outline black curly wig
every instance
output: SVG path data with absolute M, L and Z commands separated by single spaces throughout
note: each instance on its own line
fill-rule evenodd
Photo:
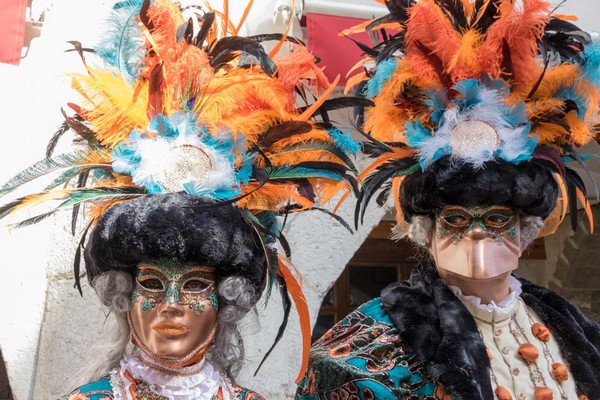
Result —
M 210 206 L 215 202 L 183 193 L 149 195 L 114 205 L 105 212 L 91 233 L 84 254 L 88 279 L 92 285 L 96 276 L 110 270 L 119 270 L 134 274 L 136 267 L 139 263 L 166 260 L 177 260 L 183 263 L 193 262 L 205 266 L 214 267 L 219 278 L 235 275 L 241 275 L 248 278 L 259 294 L 264 287 L 266 278 L 266 255 L 254 230 L 233 205 Z
M 556 205 L 558 193 L 558 186 L 549 168 L 537 161 L 528 161 L 515 164 L 500 160 L 488 161 L 479 169 L 447 156 L 432 164 L 424 171 L 420 170 L 406 177 L 402 184 L 401 195 L 401 205 L 405 220 L 410 221 L 414 215 L 433 215 L 436 209 L 448 205 L 457 205 L 466 207 L 500 205 L 512 207 L 527 215 L 538 216 L 544 219 L 550 214 Z

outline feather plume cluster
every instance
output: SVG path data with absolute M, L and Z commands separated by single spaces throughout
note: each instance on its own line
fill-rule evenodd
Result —
M 375 192 L 381 190 L 376 202 L 382 205 L 391 194 L 397 200 L 401 190 L 398 181 L 418 170 L 426 171 L 428 167 L 443 157 L 450 157 L 475 170 L 494 160 L 515 164 L 527 161 L 541 162 L 559 181 L 558 186 L 569 188 L 559 205 L 577 204 L 577 198 L 582 199 L 586 211 L 589 207 L 582 181 L 564 165 L 566 161 L 582 161 L 585 157 L 577 153 L 576 147 L 598 138 L 596 131 L 600 90 L 600 44 L 591 43 L 591 37 L 571 23 L 572 17 L 556 14 L 545 0 L 385 0 L 389 14 L 344 32 L 372 31 L 380 40 L 373 48 L 359 43 L 366 55 L 359 65 L 364 67 L 349 78 L 347 90 L 356 85 L 364 96 L 374 100 L 374 106 L 366 110 L 363 128 L 370 136 L 370 144 L 365 146 L 376 160 L 358 177 L 363 186 L 358 201 L 357 221 Z M 484 140 L 477 133 L 466 138 L 463 134 L 475 125 L 484 126 L 496 131 L 496 141 Z M 398 222 L 402 223 L 402 213 L 397 213 Z M 397 31 L 386 31 L 392 25 Z M 458 140 L 457 135 L 469 141 Z

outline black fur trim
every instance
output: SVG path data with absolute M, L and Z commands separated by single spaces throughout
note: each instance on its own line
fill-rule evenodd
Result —
M 381 296 L 383 308 L 387 312 L 398 329 L 399 335 L 415 353 L 416 359 L 422 363 L 429 377 L 442 384 L 446 392 L 452 395 L 454 400 L 488 400 L 494 398 L 490 380 L 490 365 L 485 346 L 480 336 L 474 319 L 467 309 L 440 278 L 433 267 L 427 266 L 420 271 L 413 273 L 408 281 L 392 284 L 382 291 Z
M 428 376 L 442 384 L 447 392 L 456 400 L 486 400 L 494 398 L 489 372 L 490 365 L 484 344 L 479 335 L 474 318 L 439 276 L 431 263 L 415 270 L 408 281 L 394 283 L 381 292 L 382 307 L 389 314 L 401 337 L 415 353 L 416 360 L 422 363 Z M 600 400 L 600 326 L 582 314 L 579 309 L 554 292 L 517 277 L 522 283 L 522 298 L 541 318 L 559 344 L 562 354 L 572 374 L 580 394 L 584 394 L 592 400 Z
M 515 164 L 500 160 L 486 162 L 479 170 L 447 156 L 435 162 L 424 171 L 420 170 L 406 177 L 402 186 L 401 204 L 405 220 L 410 221 L 414 215 L 431 215 L 438 209 L 446 205 L 475 206 L 503 205 L 515 208 L 528 215 L 539 216 L 545 219 L 555 207 L 558 193 L 558 187 L 547 166 L 534 161 L 528 161 Z
M 564 358 L 572 375 L 576 382 L 578 391 L 593 400 L 600 400 L 600 327 L 598 323 L 586 317 L 581 310 L 554 292 L 548 289 L 519 278 L 522 284 L 523 293 L 521 296 L 525 303 L 537 313 L 547 326 L 558 343 Z
M 218 276 L 241 275 L 249 279 L 259 294 L 264 289 L 266 274 L 265 254 L 253 229 L 233 205 L 217 205 L 214 201 L 182 193 L 172 193 L 161 195 L 149 195 L 114 205 L 105 212 L 91 233 L 84 253 L 88 278 L 91 284 L 97 275 L 110 270 L 121 270 L 133 274 L 137 265 L 143 261 L 177 260 L 183 263 L 192 262 L 216 268 Z

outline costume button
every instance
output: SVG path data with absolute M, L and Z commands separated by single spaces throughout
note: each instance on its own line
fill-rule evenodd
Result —
M 519 399 L 522 400 L 526 399 L 526 397 L 525 393 L 519 393 Z
M 495 330 L 495 334 L 496 336 L 500 336 L 502 333 L 502 329 L 499 328 Z
M 501 351 L 502 353 L 506 355 L 509 354 L 510 350 L 508 347 L 503 347 Z
M 512 371 L 513 375 L 517 376 L 519 374 L 520 370 L 518 368 L 514 368 Z

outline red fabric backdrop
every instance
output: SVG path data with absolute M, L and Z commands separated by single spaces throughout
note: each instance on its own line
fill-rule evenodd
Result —
M 347 80 L 346 75 L 350 68 L 358 62 L 362 57 L 363 53 L 355 43 L 347 37 L 337 35 L 342 31 L 365 21 L 361 19 L 351 18 L 310 13 L 306 15 L 307 38 L 307 45 L 310 51 L 321 60 L 319 66 L 326 66 L 324 72 L 331 81 L 339 74 L 341 78 L 338 85 L 345 85 Z M 371 46 L 372 44 L 366 33 L 352 34 L 353 39 Z
M 19 64 L 21 55 L 21 50 L 23 46 L 25 30 L 26 10 L 27 0 L 0 0 L 0 62 L 17 65 Z

